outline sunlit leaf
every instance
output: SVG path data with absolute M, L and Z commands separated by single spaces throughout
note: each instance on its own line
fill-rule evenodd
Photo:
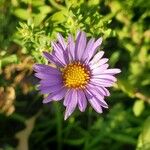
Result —
M 26 20 L 30 18 L 31 16 L 31 14 L 27 9 L 17 8 L 18 9 L 14 10 L 14 14 L 21 19 Z
M 133 111 L 134 115 L 138 117 L 139 116 L 140 116 L 142 112 L 143 112 L 145 107 L 144 102 L 143 100 L 136 100 L 133 106 Z

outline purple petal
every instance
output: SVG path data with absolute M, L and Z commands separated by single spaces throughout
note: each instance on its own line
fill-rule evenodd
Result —
M 66 108 L 64 120 L 65 120 L 72 114 L 75 109 L 77 105 L 78 96 L 77 95 L 77 91 L 75 90 L 73 90 L 72 96 L 71 96 L 69 101 L 70 101 L 67 106 Z
M 62 89 L 63 85 L 64 84 L 56 84 L 58 85 L 49 86 L 45 86 L 41 85 L 37 88 L 40 90 L 40 93 L 45 94 L 51 93 L 59 90 Z
M 55 52 L 59 54 L 60 53 L 62 53 L 62 48 L 55 42 L 51 42 L 51 46 L 52 46 Z
M 102 108 L 98 101 L 87 91 L 86 92 L 86 96 L 89 102 L 93 108 L 97 113 L 102 113 Z
M 58 62 L 57 58 L 53 57 L 55 56 L 53 51 L 52 54 L 50 54 L 47 52 L 43 52 L 43 56 L 51 63 L 56 65 L 57 66 L 61 67 L 65 65 L 63 64 L 59 61 Z
M 53 42 L 51 42 L 51 44 L 54 49 L 54 55 L 53 56 L 60 62 L 64 65 L 66 65 L 68 63 L 66 58 L 67 58 L 65 54 L 65 50 L 60 47 L 57 43 Z
M 65 106 L 69 105 L 70 101 L 71 102 L 73 91 L 71 88 L 70 91 L 69 89 L 65 96 L 63 104 Z
M 104 87 L 101 88 L 105 91 L 106 95 L 106 96 L 110 96 L 110 92 Z
M 110 92 L 104 87 L 100 86 L 102 85 L 96 84 L 94 82 L 90 82 L 89 84 L 95 86 L 93 87 L 97 86 L 97 87 L 100 92 L 101 94 L 102 92 L 102 95 L 106 96 L 110 96 Z
M 97 61 L 101 61 L 100 60 L 104 54 L 104 51 L 99 51 L 93 58 L 90 62 L 90 64 L 94 64 L 99 62 Z
M 98 75 L 103 73 L 101 72 L 103 72 L 110 66 L 107 64 L 105 64 L 95 69 L 91 70 L 92 75 Z M 90 67 L 90 69 L 91 69 L 91 68 Z
M 101 86 L 96 85 L 92 82 L 90 82 L 89 85 L 91 85 L 95 87 L 96 86 L 99 91 L 101 94 L 101 95 L 108 96 L 110 95 L 109 91 L 105 88 Z
M 63 68 L 66 64 L 65 60 L 64 62 L 65 59 L 61 57 L 57 57 L 59 56 L 54 52 L 53 56 L 55 61 L 55 64 L 59 64 L 60 67 L 60 64 Z
M 45 86 L 50 86 L 58 84 L 62 84 L 63 83 L 62 79 L 55 80 L 51 80 L 45 79 L 47 80 L 42 80 L 40 81 L 40 85 Z
M 105 58 L 104 58 L 100 60 L 95 64 L 91 65 L 90 66 L 90 67 L 92 70 L 97 68 L 105 64 L 109 59 Z
M 35 73 L 35 76 L 40 79 L 55 79 L 59 78 L 60 80 L 61 76 L 62 75 L 56 74 L 48 74 L 44 72 L 39 72 Z
M 76 40 L 79 35 L 81 31 L 79 30 L 77 30 L 76 38 Z
M 57 37 L 58 41 L 63 49 L 65 50 L 66 48 L 66 43 L 62 35 L 58 33 Z
M 111 87 L 114 83 L 115 82 L 111 82 L 103 79 L 91 79 L 90 82 L 98 86 L 105 87 Z
M 63 81 L 61 75 L 60 77 L 51 75 L 49 75 L 48 78 L 43 79 L 40 81 L 42 85 L 43 84 L 55 83 L 59 83 Z
M 43 52 L 43 55 L 49 62 L 54 63 L 55 63 L 53 60 L 53 56 L 49 53 L 47 52 Z
M 83 52 L 82 60 L 84 61 L 88 59 L 89 55 L 91 55 L 91 51 L 93 47 L 95 39 L 93 38 L 92 38 L 88 41 L 84 54 Z
M 108 74 L 112 75 L 120 73 L 122 71 L 119 69 L 108 69 L 104 71 L 103 74 Z
M 108 84 L 112 85 L 114 82 L 115 81 L 111 81 L 107 79 L 97 78 L 93 77 L 89 80 L 92 82 L 96 82 L 100 84 L 101 82 L 102 84 L 103 85 Z
M 54 49 L 55 57 L 64 64 L 68 64 L 69 63 L 69 59 L 66 49 L 65 50 L 58 44 L 60 43 L 51 42 L 51 46 L 52 45 Z
M 99 103 L 95 98 L 91 98 L 90 100 L 89 98 L 89 101 L 91 105 L 97 113 L 102 113 L 103 112 L 102 109 L 101 105 Z
M 69 60 L 72 61 L 70 60 L 75 60 L 75 43 L 72 35 L 69 35 L 68 40 L 68 48 Z
M 50 85 L 56 83 L 62 83 L 63 81 L 61 77 L 59 78 L 56 76 L 51 77 L 53 78 L 43 79 L 40 81 L 41 86 L 42 84 L 45 85 Z
M 113 82 L 116 82 L 117 80 L 114 76 L 110 75 L 100 74 L 102 75 L 97 75 L 93 76 L 93 78 L 98 79 L 102 79 Z
M 53 100 L 56 101 L 60 100 L 64 97 L 67 90 L 64 88 L 63 88 L 59 90 L 54 92 L 53 93 L 48 95 L 43 101 L 43 103 L 47 103 Z
M 75 48 L 76 52 L 76 58 L 77 60 L 81 60 L 83 53 L 85 50 L 86 42 L 87 38 L 86 40 L 86 36 L 85 32 L 81 31 L 80 31 L 77 37 L 76 42 Z
M 90 60 L 96 52 L 99 46 L 100 46 L 102 42 L 102 38 L 99 38 L 94 44 L 92 47 L 92 48 L 89 52 L 88 59 L 87 57 L 87 62 L 91 61 Z
M 53 67 L 47 65 L 39 64 L 35 64 L 33 67 L 34 71 L 39 72 L 43 72 L 45 74 L 59 74 L 60 76 L 61 72 L 59 70 Z
M 83 112 L 84 112 L 87 106 L 87 100 L 85 96 L 85 93 L 81 90 L 79 90 L 78 93 L 78 106 L 80 111 Z
M 89 95 L 90 93 L 92 97 L 93 96 L 99 103 L 102 107 L 107 108 L 108 108 L 108 104 L 104 101 L 104 96 L 99 89 L 93 86 L 89 85 L 87 89 L 89 91 Z
M 96 97 L 100 99 L 104 99 L 104 95 L 99 91 L 97 87 L 89 84 L 87 87 L 87 89 L 91 95 Z M 94 93 L 94 94 L 93 95 L 93 93 Z

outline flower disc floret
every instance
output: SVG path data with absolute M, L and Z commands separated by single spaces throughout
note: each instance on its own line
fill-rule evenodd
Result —
M 79 62 L 76 62 L 72 63 L 68 65 L 64 68 L 62 72 L 63 74 L 63 79 L 64 85 L 68 88 L 82 89 L 86 87 L 85 86 L 88 84 L 90 77 L 90 73 L 84 64 L 82 64 Z

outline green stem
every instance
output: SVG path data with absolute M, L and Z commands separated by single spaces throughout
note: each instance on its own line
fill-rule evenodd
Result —
M 89 132 L 91 125 L 91 120 L 92 122 L 91 118 L 92 110 L 91 108 L 88 108 L 88 116 L 87 129 Z M 85 145 L 84 146 L 84 150 L 85 150 L 89 148 L 89 142 L 90 144 L 89 137 L 86 137 Z
M 55 111 L 56 116 L 57 126 L 57 138 L 58 146 L 58 150 L 61 150 L 62 148 L 62 116 L 59 105 L 58 103 L 53 104 L 55 105 L 55 107 L 56 113 Z

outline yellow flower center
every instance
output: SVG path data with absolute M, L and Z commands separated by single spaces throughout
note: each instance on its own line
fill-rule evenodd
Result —
M 86 67 L 86 66 L 82 64 L 79 62 L 76 62 L 72 63 L 68 65 L 64 68 L 62 72 L 63 72 L 63 77 L 64 85 L 69 88 L 78 88 L 76 89 L 80 88 L 79 89 L 85 88 L 85 87 L 89 81 L 90 77 L 90 73 Z

